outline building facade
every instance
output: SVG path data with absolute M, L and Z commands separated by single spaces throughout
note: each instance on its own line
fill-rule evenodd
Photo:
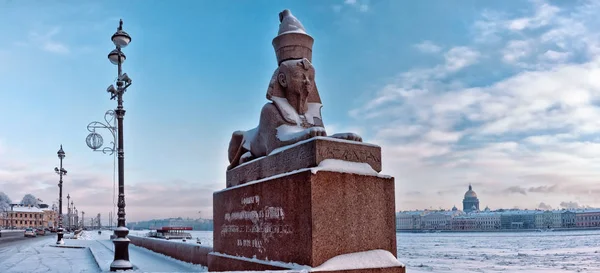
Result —
M 451 230 L 452 226 L 451 219 L 462 214 L 458 211 L 431 211 L 422 216 L 422 228 L 428 230 Z
M 597 210 L 584 210 L 576 212 L 575 217 L 575 219 L 576 227 L 581 228 L 600 227 L 600 210 L 596 209 Z
M 422 225 L 421 218 L 424 212 L 422 211 L 413 211 L 411 212 L 401 212 L 397 213 L 396 218 L 396 226 L 397 230 L 420 230 Z
M 549 229 L 554 227 L 553 218 L 553 212 L 551 211 L 539 211 L 541 212 L 535 214 L 535 224 L 536 228 L 541 229 Z
M 56 211 L 52 209 L 44 208 L 45 209 L 41 209 L 43 213 L 42 224 L 43 222 L 43 227 L 50 228 L 57 228 L 58 226 L 57 215 Z
M 501 214 L 501 229 L 536 229 L 535 220 L 536 211 L 524 210 L 509 210 Z
M 24 228 L 39 228 L 43 227 L 44 222 L 43 218 L 44 212 L 40 209 L 34 206 L 14 206 L 8 215 L 10 226 L 21 229 Z
M 576 221 L 575 223 L 576 218 L 575 216 L 575 212 L 567 210 L 566 210 L 561 213 L 561 227 L 566 228 L 571 228 L 576 226 Z

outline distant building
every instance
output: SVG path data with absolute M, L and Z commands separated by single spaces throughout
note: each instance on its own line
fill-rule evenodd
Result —
M 494 230 L 500 229 L 500 217 L 501 213 L 497 212 L 472 212 L 468 214 L 457 216 L 452 219 L 452 230 L 458 230 L 467 231 L 471 230 L 475 231 Z
M 468 189 L 469 190 L 465 193 L 463 201 L 463 211 L 467 213 L 474 211 L 479 211 L 479 200 L 476 193 L 472 190 L 472 186 L 470 184 Z
M 565 228 L 600 229 L 600 209 L 582 209 L 541 210 L 499 209 L 492 211 L 487 207 L 481 212 L 479 206 L 479 199 L 470 184 L 468 190 L 464 195 L 462 212 L 454 205 L 451 210 L 442 210 L 405 211 L 396 213 L 396 227 L 398 231 L 435 230 L 442 231 L 446 230 L 463 231 L 489 231 L 502 229 L 507 230 L 523 230 L 546 229 Z
M 562 220 L 561 222 L 563 212 L 559 210 L 549 210 L 547 211 L 538 211 L 540 212 L 535 215 L 535 222 L 536 228 L 540 229 L 561 228 L 562 226 Z
M 421 218 L 424 213 L 424 211 L 411 211 L 409 212 L 401 212 L 397 213 L 396 218 L 396 226 L 397 230 L 420 230 L 421 228 Z
M 432 211 L 422 216 L 422 228 L 428 230 L 451 230 L 452 226 L 451 219 L 463 213 L 459 211 Z
M 576 216 L 575 212 L 567 210 L 565 210 L 561 215 L 561 227 L 566 228 L 571 228 L 576 226 L 576 221 L 575 223 L 576 217 Z
M 536 227 L 535 223 L 536 215 L 539 211 L 523 210 L 509 210 L 502 213 L 500 220 L 502 229 L 535 229 Z
M 34 206 L 14 206 L 8 215 L 9 222 L 12 227 L 23 228 L 33 227 L 34 228 L 43 227 L 44 225 L 43 217 L 44 213 L 42 210 Z
M 586 210 L 578 211 L 576 214 L 575 218 L 576 226 L 579 227 L 583 228 L 588 227 L 600 227 L 600 210 L 596 209 L 592 209 L 590 210 Z

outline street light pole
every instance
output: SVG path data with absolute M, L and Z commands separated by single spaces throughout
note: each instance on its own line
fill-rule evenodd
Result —
M 68 201 L 67 202 L 68 207 L 67 210 L 67 230 L 69 230 L 70 224 L 70 217 L 71 213 L 70 202 L 70 196 L 68 193 L 67 197 Z
M 123 22 L 121 19 L 116 34 L 111 37 L 111 39 L 117 48 L 108 54 L 109 60 L 118 67 L 118 76 L 116 84 L 116 89 L 112 84 L 107 88 L 107 92 L 111 93 L 111 100 L 117 98 L 117 107 L 115 111 L 117 119 L 117 135 L 118 139 L 117 144 L 118 170 L 118 226 L 114 232 L 116 238 L 112 240 L 115 246 L 114 259 L 110 266 L 110 271 L 127 270 L 134 268 L 129 259 L 129 255 L 128 248 L 130 241 L 127 237 L 129 231 L 126 226 L 125 211 L 124 176 L 124 148 L 123 121 L 125 113 L 123 106 L 123 95 L 132 82 L 126 73 L 122 74 L 122 64 L 127 58 L 120 49 L 127 46 L 131 42 L 131 38 L 122 28 Z
M 62 148 L 62 144 L 57 154 L 60 160 L 60 168 L 55 167 L 55 172 L 60 175 L 59 176 L 59 185 L 58 183 L 59 189 L 59 225 L 57 235 L 57 240 L 56 244 L 64 244 L 63 236 L 62 217 L 62 187 L 63 181 L 62 179 L 63 175 L 67 176 L 67 172 L 63 167 L 63 166 L 62 162 L 65 157 L 65 153 Z
M 72 222 L 73 227 L 72 230 L 77 230 L 78 226 L 78 211 L 75 206 L 74 208 L 73 206 L 74 213 L 73 220 L 73 224 Z

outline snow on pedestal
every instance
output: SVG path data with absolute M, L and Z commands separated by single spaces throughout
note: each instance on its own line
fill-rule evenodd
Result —
M 367 251 L 340 255 L 330 259 L 319 266 L 311 269 L 311 271 L 323 271 L 346 270 L 359 269 L 378 268 L 401 267 L 405 266 L 392 254 L 388 251 L 382 250 L 371 250 Z

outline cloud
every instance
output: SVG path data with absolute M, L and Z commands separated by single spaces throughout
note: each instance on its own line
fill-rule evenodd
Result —
M 434 43 L 426 40 L 420 43 L 414 45 L 415 48 L 424 53 L 436 53 L 440 52 L 442 48 Z
M 539 209 L 546 210 L 551 210 L 552 208 L 551 206 L 546 204 L 543 202 L 541 202 L 538 206 Z
M 541 55 L 540 56 L 541 59 L 547 61 L 564 62 L 570 57 L 570 53 L 566 52 L 562 52 L 551 50 L 547 50 L 546 52 Z
M 465 46 L 458 46 L 460 47 L 455 47 L 451 49 L 444 55 L 446 62 L 446 68 L 450 71 L 456 71 L 476 63 L 480 55 L 477 51 Z
M 65 54 L 69 53 L 69 49 L 63 44 L 50 41 L 47 41 L 43 46 L 43 50 L 54 53 Z
M 578 202 L 569 201 L 567 202 L 562 202 L 560 203 L 560 207 L 567 209 L 576 209 L 587 208 L 590 206 L 579 205 Z
M 70 52 L 70 50 L 68 46 L 55 40 L 55 37 L 60 34 L 61 30 L 59 27 L 53 27 L 42 33 L 35 31 L 29 33 L 27 41 L 19 41 L 15 43 L 15 45 L 24 47 L 33 46 L 38 48 L 44 51 L 57 54 L 66 54 Z
M 527 40 L 511 40 L 506 47 L 503 52 L 503 61 L 510 63 L 514 63 L 518 62 L 522 58 L 528 56 L 531 52 L 532 42 Z
M 476 33 L 470 43 L 452 46 L 443 53 L 444 61 L 429 67 L 416 67 L 402 72 L 373 92 L 370 99 L 349 112 L 356 122 L 364 124 L 365 131 L 373 133 L 373 142 L 382 145 L 384 171 L 394 175 L 399 185 L 424 193 L 420 200 L 408 196 L 399 202 L 413 205 L 419 203 L 424 207 L 430 206 L 423 199 L 433 198 L 458 186 L 476 182 L 481 192 L 487 194 L 481 199 L 496 207 L 536 207 L 542 201 L 555 204 L 571 198 L 600 207 L 600 200 L 593 195 L 600 190 L 596 185 L 600 175 L 600 160 L 596 156 L 600 151 L 600 107 L 600 49 L 600 36 L 595 31 L 600 23 L 595 17 L 600 10 L 600 5 L 587 2 L 579 6 L 559 8 L 542 1 L 534 1 L 529 14 L 514 15 L 487 10 L 473 25 Z M 510 203 L 500 197 L 499 192 L 511 194 Z M 445 197 L 436 199 L 450 206 L 453 202 Z M 497 70 L 507 71 L 501 74 L 491 74 Z M 537 193 L 523 198 L 528 193 Z M 483 36 L 487 42 L 480 41 Z
M 535 7 L 535 13 L 532 15 L 513 19 L 506 22 L 506 27 L 511 30 L 514 30 L 518 31 L 530 29 L 536 29 L 548 25 L 550 23 L 560 10 L 560 9 L 556 7 L 542 1 L 534 1 Z
M 480 43 L 494 43 L 502 40 L 501 34 L 508 31 L 521 34 L 525 31 L 535 30 L 552 24 L 558 20 L 561 11 L 558 7 L 550 5 L 544 1 L 536 1 L 531 1 L 532 5 L 528 15 L 519 17 L 512 17 L 506 13 L 490 10 L 485 10 L 477 21 L 473 25 L 473 29 L 475 33 L 475 37 L 474 41 Z
M 370 8 L 368 0 L 344 0 L 343 5 L 338 4 L 332 6 L 332 9 L 337 13 L 341 12 L 343 10 L 344 6 L 349 7 L 357 11 L 361 12 L 365 12 L 369 11 Z
M 526 189 L 518 186 L 513 186 L 506 189 L 505 190 L 506 193 L 518 193 L 523 195 L 527 195 Z
M 554 185 L 549 187 L 547 186 L 530 187 L 528 190 L 528 192 L 539 193 L 552 193 L 556 191 L 557 187 L 557 185 Z

